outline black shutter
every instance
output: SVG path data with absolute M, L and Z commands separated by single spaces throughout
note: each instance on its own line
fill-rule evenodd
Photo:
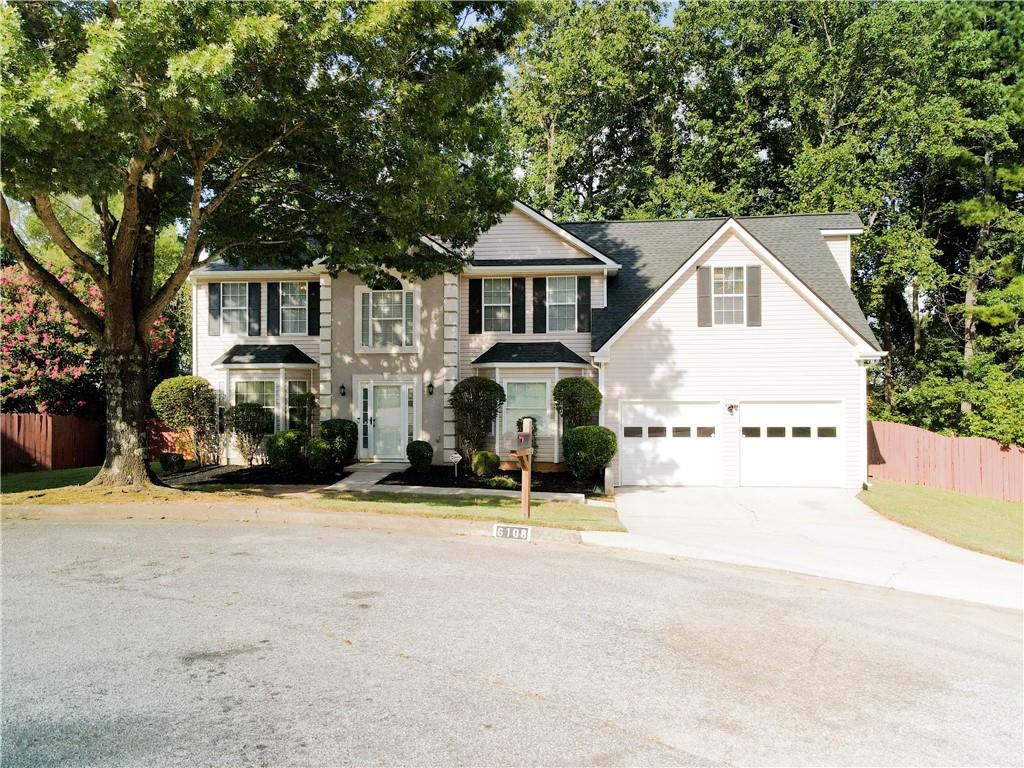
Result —
M 269 282 L 267 285 L 267 308 L 268 312 L 267 321 L 267 336 L 276 336 L 280 335 L 280 283 L 276 282 Z
M 525 285 L 526 281 L 524 277 L 512 278 L 512 332 L 519 334 L 526 332 L 525 306 L 526 302 L 526 289 Z
M 533 333 L 546 333 L 546 278 L 542 277 L 534 277 L 532 280 L 533 302 Z
M 249 282 L 248 287 L 248 336 L 259 336 L 261 332 L 261 297 L 262 283 Z
M 582 332 L 589 332 L 591 329 L 591 278 L 588 276 L 581 276 L 577 278 L 576 300 L 577 312 L 577 331 Z
M 762 303 L 761 292 L 761 265 L 752 265 L 746 267 L 746 326 L 761 326 Z
M 217 336 L 221 335 L 221 283 L 210 283 L 208 287 L 208 335 L 213 336 Z
M 470 334 L 480 334 L 482 331 L 482 280 L 478 278 L 471 278 L 469 281 L 469 315 L 468 330 Z
M 712 306 L 711 283 L 711 269 L 707 267 L 698 267 L 697 272 L 697 282 L 698 302 L 697 323 L 698 327 L 708 327 L 712 326 Z
M 307 309 L 308 313 L 307 322 L 307 335 L 312 336 L 320 336 L 320 286 L 319 281 L 308 281 L 307 302 Z

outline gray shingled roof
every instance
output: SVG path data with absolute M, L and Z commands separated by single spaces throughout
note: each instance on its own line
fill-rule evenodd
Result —
M 296 365 L 316 365 L 315 361 L 292 344 L 241 344 L 233 346 L 226 352 L 214 361 L 213 365 L 228 365 L 251 364 L 279 365 L 283 364 Z
M 473 365 L 512 363 L 555 364 L 562 363 L 572 365 L 590 365 L 587 361 L 560 342 L 530 342 L 516 343 L 500 342 L 495 344 L 471 362 Z
M 586 222 L 563 223 L 563 227 L 622 265 L 619 273 L 608 280 L 608 307 L 593 312 L 592 349 L 598 350 L 635 312 L 659 288 L 727 221 L 727 216 L 707 219 Z M 736 220 L 815 294 L 876 349 L 881 348 L 819 230 L 859 228 L 863 225 L 854 213 L 833 213 L 751 217 L 740 217 Z

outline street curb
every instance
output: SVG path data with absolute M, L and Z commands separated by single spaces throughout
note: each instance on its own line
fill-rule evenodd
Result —
M 133 503 L 127 504 L 37 505 L 6 505 L 3 510 L 3 522 L 26 521 L 64 522 L 133 521 L 173 521 L 201 523 L 227 522 L 314 526 L 410 533 L 444 536 L 475 536 L 492 537 L 495 521 L 484 521 L 437 517 L 428 517 L 320 510 L 280 505 L 258 505 L 187 503 Z M 531 541 L 582 544 L 581 531 L 532 525 Z M 530 521 L 499 521 L 504 524 L 529 525 Z

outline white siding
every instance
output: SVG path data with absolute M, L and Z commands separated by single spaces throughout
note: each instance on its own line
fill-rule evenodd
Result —
M 847 235 L 839 236 L 828 236 L 824 238 L 826 243 L 836 262 L 844 276 L 848 285 L 851 283 L 851 238 Z
M 697 300 L 694 264 L 672 290 L 667 293 L 614 344 L 605 371 L 605 422 L 620 438 L 620 403 L 624 401 L 718 401 L 722 403 L 723 484 L 730 486 L 739 484 L 738 449 L 739 412 L 729 415 L 724 406 L 757 400 L 802 401 L 823 400 L 843 402 L 841 439 L 845 440 L 843 486 L 856 487 L 864 480 L 866 466 L 865 395 L 865 372 L 856 359 L 854 346 L 766 265 L 762 270 L 762 327 L 697 327 Z M 727 266 L 762 263 L 737 237 L 730 236 L 709 252 L 703 264 Z M 617 483 L 618 457 L 611 466 Z
M 533 333 L 533 306 L 532 301 L 533 277 L 526 277 L 526 333 L 517 334 L 509 332 L 483 332 L 479 334 L 470 334 L 468 330 L 469 304 L 468 278 L 464 276 L 460 278 L 459 295 L 459 343 L 460 379 L 474 375 L 475 370 L 471 362 L 497 342 L 525 343 L 530 342 L 560 342 L 585 360 L 590 362 L 591 333 L 587 332 L 567 332 Z M 592 295 L 598 290 L 603 296 L 603 288 L 592 277 Z M 588 369 L 588 375 L 597 375 L 592 367 Z
M 481 234 L 473 248 L 474 255 L 476 260 L 517 258 L 522 259 L 575 258 L 592 259 L 590 255 L 583 252 L 553 232 L 517 210 L 513 210 L 502 218 L 495 226 Z

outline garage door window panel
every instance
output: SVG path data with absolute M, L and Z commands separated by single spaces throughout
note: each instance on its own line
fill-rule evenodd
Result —
M 696 431 L 698 438 L 711 438 L 715 436 L 716 432 L 716 428 L 712 426 L 706 426 L 702 427 L 698 426 Z
M 745 307 L 746 301 L 745 288 L 744 267 L 714 267 L 713 272 L 713 317 L 715 326 L 743 325 L 745 321 Z
M 666 437 L 667 431 L 666 427 L 656 426 L 649 426 L 648 429 L 648 437 L 655 438 L 662 438 Z
M 643 427 L 638 427 L 631 426 L 629 427 L 623 427 L 623 438 L 639 438 L 643 437 Z
M 837 437 L 837 427 L 818 427 L 817 432 L 817 436 L 820 438 L 833 438 Z
M 675 438 L 687 438 L 691 437 L 691 427 L 673 427 L 672 432 L 672 436 Z

